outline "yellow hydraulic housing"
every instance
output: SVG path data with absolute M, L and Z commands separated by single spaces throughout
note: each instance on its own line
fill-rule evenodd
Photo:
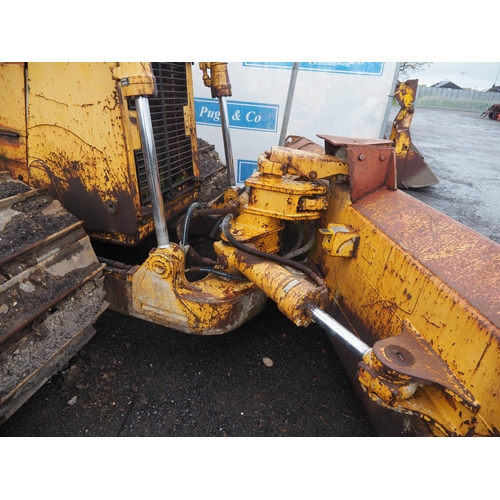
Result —
M 146 319 L 189 333 L 212 335 L 230 331 L 258 313 L 269 296 L 276 301 L 281 310 L 297 325 L 307 326 L 311 321 L 307 313 L 307 305 L 311 303 L 324 305 L 328 299 L 327 289 L 322 279 L 308 268 L 297 263 L 272 258 L 280 249 L 280 234 L 284 227 L 283 220 L 318 220 L 326 206 L 326 187 L 299 179 L 299 171 L 317 177 L 312 168 L 320 166 L 308 153 L 297 153 L 298 161 L 285 172 L 277 176 L 266 172 L 281 163 L 282 155 L 288 152 L 283 148 L 273 148 L 270 154 L 259 157 L 259 172 L 246 181 L 248 191 L 232 202 L 234 218 L 229 232 L 229 215 L 223 220 L 224 240 L 214 244 L 219 260 L 206 278 L 189 283 L 185 275 L 185 257 L 190 248 L 184 241 L 179 245 L 172 243 L 166 248 L 156 249 L 141 267 L 125 269 L 109 286 L 108 293 L 110 297 L 130 297 L 120 305 L 122 312 Z M 328 174 L 346 175 L 347 166 L 337 159 L 324 156 L 321 165 Z
M 96 239 L 129 245 L 134 245 L 154 232 L 149 190 L 144 169 L 144 160 L 134 100 L 135 96 L 149 96 L 160 177 L 167 221 L 182 212 L 196 199 L 199 188 L 199 175 L 192 86 L 191 63 L 2 63 L 0 74 L 0 168 L 9 170 L 14 178 L 22 180 L 31 186 L 47 188 L 66 208 L 85 223 L 85 229 Z
M 212 98 L 221 97 L 230 97 L 232 94 L 227 67 L 227 63 L 223 62 L 200 62 L 199 66 L 203 73 L 203 79 L 205 86 L 210 87 Z M 210 70 L 210 76 L 208 73 Z

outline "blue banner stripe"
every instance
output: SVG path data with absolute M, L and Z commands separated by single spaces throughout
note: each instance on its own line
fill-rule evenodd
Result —
M 227 101 L 229 127 L 233 128 L 273 132 L 277 132 L 279 106 L 272 104 L 257 103 L 238 101 Z M 196 123 L 211 126 L 221 126 L 219 103 L 217 99 L 213 99 L 195 98 L 195 103 Z
M 333 73 L 373 76 L 380 76 L 383 74 L 384 64 L 383 62 L 299 62 L 299 70 Z M 293 62 L 244 62 L 242 66 L 251 67 L 255 67 L 277 69 L 291 69 L 293 66 Z
M 257 161 L 249 160 L 242 160 L 238 159 L 237 164 L 237 183 L 244 183 L 245 180 L 252 175 L 255 170 L 257 170 L 258 165 Z

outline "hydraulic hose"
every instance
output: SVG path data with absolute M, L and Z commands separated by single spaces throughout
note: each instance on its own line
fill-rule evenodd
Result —
M 186 272 L 202 272 L 215 274 L 230 279 L 244 282 L 248 281 L 247 277 L 234 275 L 234 274 L 210 267 L 194 267 L 186 270 Z
M 205 209 L 202 204 L 196 202 L 190 205 L 186 213 L 179 221 L 177 232 L 179 238 L 182 246 L 184 247 L 188 246 L 188 238 L 190 221 L 193 216 L 199 216 L 206 215 L 210 216 L 217 215 L 225 215 L 233 212 L 237 209 L 233 207 L 214 209 Z M 218 265 L 218 262 L 206 257 L 204 257 L 197 252 L 191 245 L 188 249 L 188 254 L 203 265 L 213 266 Z M 216 228 L 220 225 L 220 221 L 217 221 Z
M 281 256 L 288 259 L 292 259 L 307 252 L 314 244 L 315 240 L 315 232 L 311 229 L 308 241 L 301 247 L 299 248 L 295 248 L 283 255 Z
M 224 208 L 206 209 L 198 202 L 191 204 L 184 216 L 180 218 L 177 230 L 177 234 L 182 245 L 186 246 L 188 242 L 188 238 L 190 222 L 193 216 L 221 216 L 237 212 L 237 208 L 233 206 Z M 217 219 L 215 225 L 216 229 L 220 223 Z M 182 227 L 182 230 L 179 228 Z
M 192 246 L 189 246 L 188 253 L 190 256 L 199 262 L 204 265 L 214 266 L 219 264 L 218 262 L 211 259 L 210 258 L 201 256 L 199 253 L 194 250 Z
M 296 240 L 292 248 L 286 252 L 283 252 L 279 255 L 286 258 L 290 258 L 289 255 L 292 251 L 293 252 L 302 246 L 304 237 L 305 235 L 304 225 L 304 221 L 300 220 L 302 221 L 298 221 L 297 225 L 298 229 L 298 235 Z
M 222 231 L 229 243 L 238 249 L 253 256 L 273 261 L 281 265 L 285 265 L 293 268 L 301 272 L 311 279 L 314 283 L 320 287 L 324 287 L 324 282 L 322 278 L 316 274 L 313 270 L 302 264 L 292 260 L 273 254 L 266 253 L 240 242 L 230 233 L 229 226 L 229 221 L 233 219 L 233 214 L 228 214 L 224 219 L 221 226 Z
M 186 213 L 183 228 L 182 236 L 181 240 L 181 244 L 183 247 L 187 245 L 190 221 L 194 211 L 197 209 L 202 209 L 204 208 L 202 204 L 197 202 L 195 202 L 190 205 Z

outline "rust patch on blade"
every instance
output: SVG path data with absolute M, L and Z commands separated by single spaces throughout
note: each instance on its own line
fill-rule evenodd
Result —
M 445 281 L 449 286 L 466 299 L 494 324 L 500 328 L 500 309 L 498 305 L 498 290 L 500 290 L 500 245 L 401 191 L 380 190 L 367 196 L 353 207 L 369 219 L 431 272 Z

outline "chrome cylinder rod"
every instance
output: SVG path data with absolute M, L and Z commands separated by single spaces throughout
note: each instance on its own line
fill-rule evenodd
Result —
M 309 306 L 308 312 L 314 322 L 321 326 L 328 334 L 333 339 L 339 341 L 362 359 L 367 351 L 371 349 L 370 347 L 333 318 L 316 306 Z
M 236 185 L 233 156 L 230 136 L 229 125 L 229 120 L 228 116 L 227 103 L 224 96 L 219 96 L 219 104 L 222 130 L 224 147 L 226 163 L 226 168 L 227 168 L 229 188 L 237 186 Z
M 153 218 L 158 246 L 160 248 L 164 248 L 169 246 L 169 241 L 167 225 L 164 211 L 163 196 L 162 196 L 154 137 L 148 97 L 140 96 L 135 98 L 137 111 L 141 141 L 144 156 L 147 178 L 151 199 Z

